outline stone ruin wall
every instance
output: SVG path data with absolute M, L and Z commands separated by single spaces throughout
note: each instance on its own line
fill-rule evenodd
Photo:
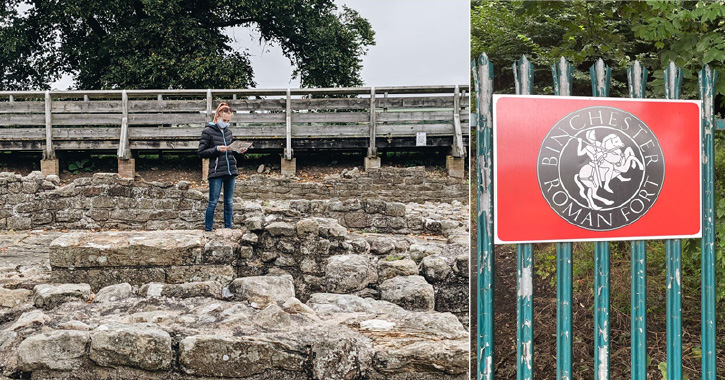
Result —
M 397 189 L 399 202 L 354 196 L 328 199 L 332 195 L 317 194 L 305 200 L 292 192 L 270 192 L 268 201 L 248 201 L 255 196 L 238 183 L 235 201 L 235 229 L 218 229 L 211 233 L 201 231 L 206 193 L 190 188 L 188 183 L 133 183 L 114 174 L 97 174 L 60 187 L 57 178 L 34 173 L 26 177 L 0 172 L 0 228 L 21 230 L 43 228 L 87 230 L 60 234 L 49 246 L 50 282 L 20 281 L 15 289 L 0 289 L 0 315 L 6 323 L 0 331 L 0 370 L 5 376 L 62 379 L 162 378 L 195 379 L 201 377 L 259 379 L 400 379 L 465 379 L 468 365 L 468 230 L 465 207 L 448 194 L 432 213 L 410 201 L 416 198 Z M 403 185 L 421 170 L 399 170 Z M 293 181 L 270 178 L 261 181 L 278 181 L 307 187 Z M 454 219 L 444 216 L 464 213 L 466 217 Z M 295 200 L 277 200 L 287 194 Z M 136 229 L 152 231 L 107 231 Z
M 242 228 L 208 233 L 196 230 L 142 232 L 83 232 L 69 233 L 54 241 L 50 247 L 51 282 L 56 283 L 88 283 L 95 292 L 106 286 L 125 282 L 137 286 L 149 283 L 183 284 L 188 282 L 211 281 L 229 285 L 235 278 L 265 275 L 281 271 L 293 275 L 297 297 L 305 303 L 312 293 L 331 293 L 350 294 L 377 299 L 385 298 L 382 292 L 384 282 L 396 276 L 414 276 L 420 287 L 412 290 L 415 300 L 400 301 L 414 309 L 454 313 L 464 325 L 468 325 L 468 270 L 467 235 L 461 226 L 445 230 L 446 238 L 440 228 L 444 222 L 428 219 L 428 233 L 441 235 L 430 241 L 403 235 L 363 234 L 351 233 L 331 218 L 302 218 L 296 209 L 288 208 L 265 214 L 260 210 L 246 218 Z
M 0 229 L 21 230 L 44 228 L 69 229 L 141 229 L 145 230 L 202 228 L 208 197 L 206 189 L 192 189 L 186 180 L 176 184 L 157 182 L 135 182 L 113 173 L 99 173 L 90 178 L 81 178 L 61 187 L 57 176 L 44 176 L 36 171 L 25 177 L 6 172 L 0 174 Z M 293 179 L 258 175 L 237 182 L 235 190 L 235 225 L 242 223 L 244 214 L 248 211 L 244 201 L 252 199 L 293 200 L 357 199 L 381 202 L 416 202 L 435 201 L 468 203 L 468 187 L 464 181 L 430 175 L 421 167 L 402 169 L 390 168 L 364 173 L 346 174 L 317 183 L 302 183 Z M 415 226 L 407 226 L 407 222 L 387 217 L 404 217 L 401 215 L 385 215 L 366 208 L 352 209 L 348 206 L 336 207 L 341 202 L 323 202 L 330 207 L 321 208 L 319 203 L 311 202 L 310 216 L 335 216 L 345 227 L 404 233 L 421 229 Z M 222 227 L 221 203 L 217 208 L 216 226 Z

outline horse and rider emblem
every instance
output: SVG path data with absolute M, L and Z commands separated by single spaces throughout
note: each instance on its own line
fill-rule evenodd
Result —
M 543 141 L 539 151 L 537 167 L 539 183 L 542 193 L 552 210 L 570 223 L 587 230 L 606 231 L 621 228 L 634 222 L 646 213 L 656 201 L 664 180 L 664 156 L 656 137 L 646 125 L 632 114 L 617 108 L 597 106 L 581 109 L 566 116 L 553 126 Z

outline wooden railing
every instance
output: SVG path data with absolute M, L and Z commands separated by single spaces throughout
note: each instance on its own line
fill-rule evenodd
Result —
M 378 148 L 416 148 L 416 134 L 423 131 L 426 135 L 427 146 L 450 147 L 454 157 L 464 157 L 470 131 L 468 86 L 422 86 L 407 87 L 296 89 L 125 90 L 71 91 L 0 91 L 0 150 L 28 150 L 43 151 L 45 158 L 54 159 L 56 150 L 117 151 L 120 159 L 128 159 L 132 150 L 196 150 L 204 123 L 211 120 L 217 104 L 224 101 L 237 111 L 231 123 L 238 138 L 255 141 L 251 151 L 283 151 L 289 160 L 293 150 L 367 149 L 368 156 L 376 154 Z

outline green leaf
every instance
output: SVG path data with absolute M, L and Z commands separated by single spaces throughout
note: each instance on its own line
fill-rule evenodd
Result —
M 79 169 L 79 166 L 74 163 L 71 163 L 69 166 L 69 170 L 74 171 Z
M 658 368 L 660 371 L 664 380 L 665 379 L 667 378 L 667 363 L 665 362 L 660 362 L 658 366 Z

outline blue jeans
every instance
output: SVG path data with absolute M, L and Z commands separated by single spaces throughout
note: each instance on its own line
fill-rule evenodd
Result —
M 232 228 L 233 218 L 233 197 L 235 182 L 235 176 L 223 176 L 209 179 L 209 200 L 207 209 L 205 215 L 205 230 L 210 232 L 213 228 L 213 222 L 215 209 L 219 200 L 220 193 L 223 185 L 224 189 L 224 213 L 224 228 Z

